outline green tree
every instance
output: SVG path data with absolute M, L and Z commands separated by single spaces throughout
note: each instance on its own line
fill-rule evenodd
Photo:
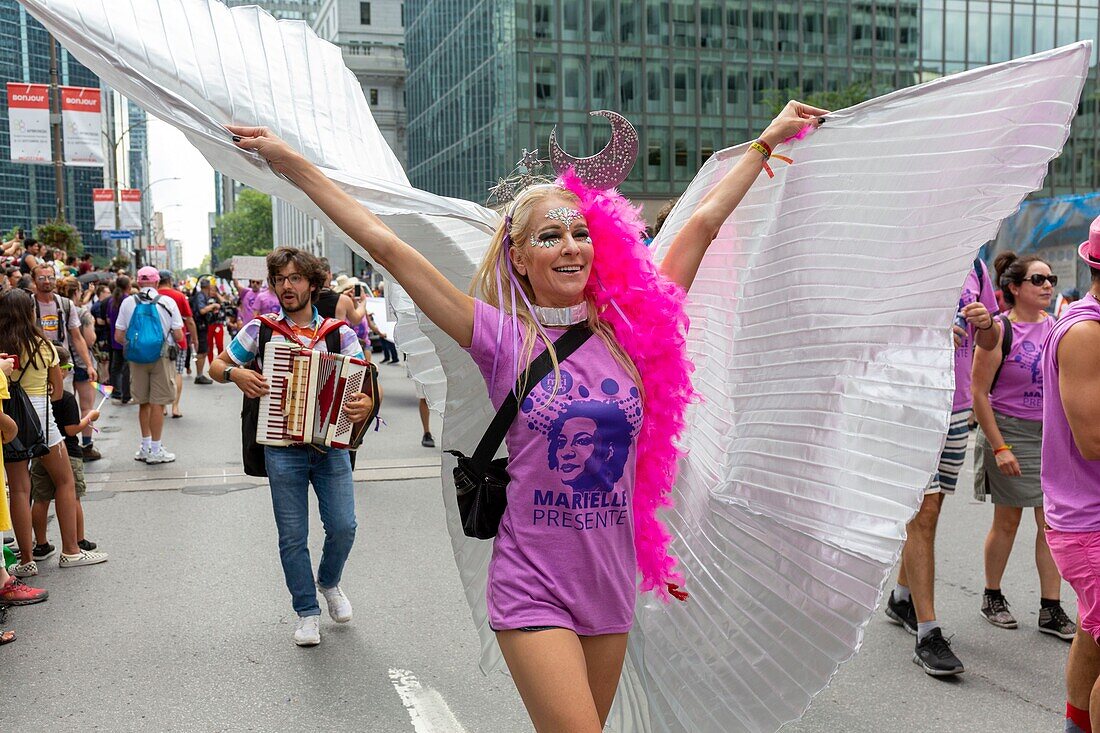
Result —
M 843 109 L 856 105 L 876 95 L 869 83 L 854 83 L 844 88 L 830 91 L 823 91 L 807 94 L 803 94 L 800 90 L 788 88 L 771 90 L 764 93 L 763 100 L 772 115 L 777 115 L 790 99 L 796 99 L 809 105 L 832 111 Z
M 239 195 L 234 210 L 218 218 L 215 223 L 214 233 L 221 241 L 214 254 L 217 262 L 221 263 L 234 256 L 243 255 L 263 255 L 273 249 L 273 233 L 272 206 L 270 197 L 253 189 L 243 189 Z
M 83 247 L 80 233 L 73 225 L 62 220 L 51 220 L 38 226 L 35 231 L 35 238 L 40 242 L 51 248 L 65 250 L 68 255 L 77 255 L 81 253 Z

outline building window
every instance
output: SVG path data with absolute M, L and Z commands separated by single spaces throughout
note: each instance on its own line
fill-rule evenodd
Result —
M 371 88 L 369 91 L 369 103 L 372 107 L 377 105 L 379 96 L 379 90 L 375 88 Z
M 371 25 L 371 2 L 359 2 L 360 14 L 360 25 Z

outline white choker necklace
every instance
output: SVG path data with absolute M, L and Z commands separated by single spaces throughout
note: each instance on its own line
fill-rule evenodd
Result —
M 578 304 L 570 307 L 555 308 L 551 307 L 533 306 L 534 315 L 541 324 L 546 327 L 568 327 L 586 321 L 588 317 L 588 305 L 586 300 Z

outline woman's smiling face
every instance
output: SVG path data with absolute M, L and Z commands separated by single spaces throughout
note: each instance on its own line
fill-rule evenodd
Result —
M 513 265 L 518 273 L 527 277 L 533 291 L 536 305 L 549 307 L 567 307 L 580 303 L 584 297 L 584 289 L 591 271 L 593 249 L 587 224 L 575 204 L 567 199 L 552 196 L 536 203 L 531 211 L 529 232 L 522 239 L 514 238 L 510 253 Z

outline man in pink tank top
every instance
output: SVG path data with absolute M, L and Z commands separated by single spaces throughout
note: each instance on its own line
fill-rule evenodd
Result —
M 1063 578 L 1072 586 L 1078 597 L 1079 625 L 1067 662 L 1067 706 L 1065 730 L 1073 732 L 1100 730 L 1100 546 L 1100 216 L 1090 226 L 1089 240 L 1080 246 L 1080 255 L 1091 268 L 1092 282 L 1089 293 L 1066 310 L 1049 336 L 1043 352 L 1042 365 L 1045 392 L 1041 476 L 1050 552 Z

